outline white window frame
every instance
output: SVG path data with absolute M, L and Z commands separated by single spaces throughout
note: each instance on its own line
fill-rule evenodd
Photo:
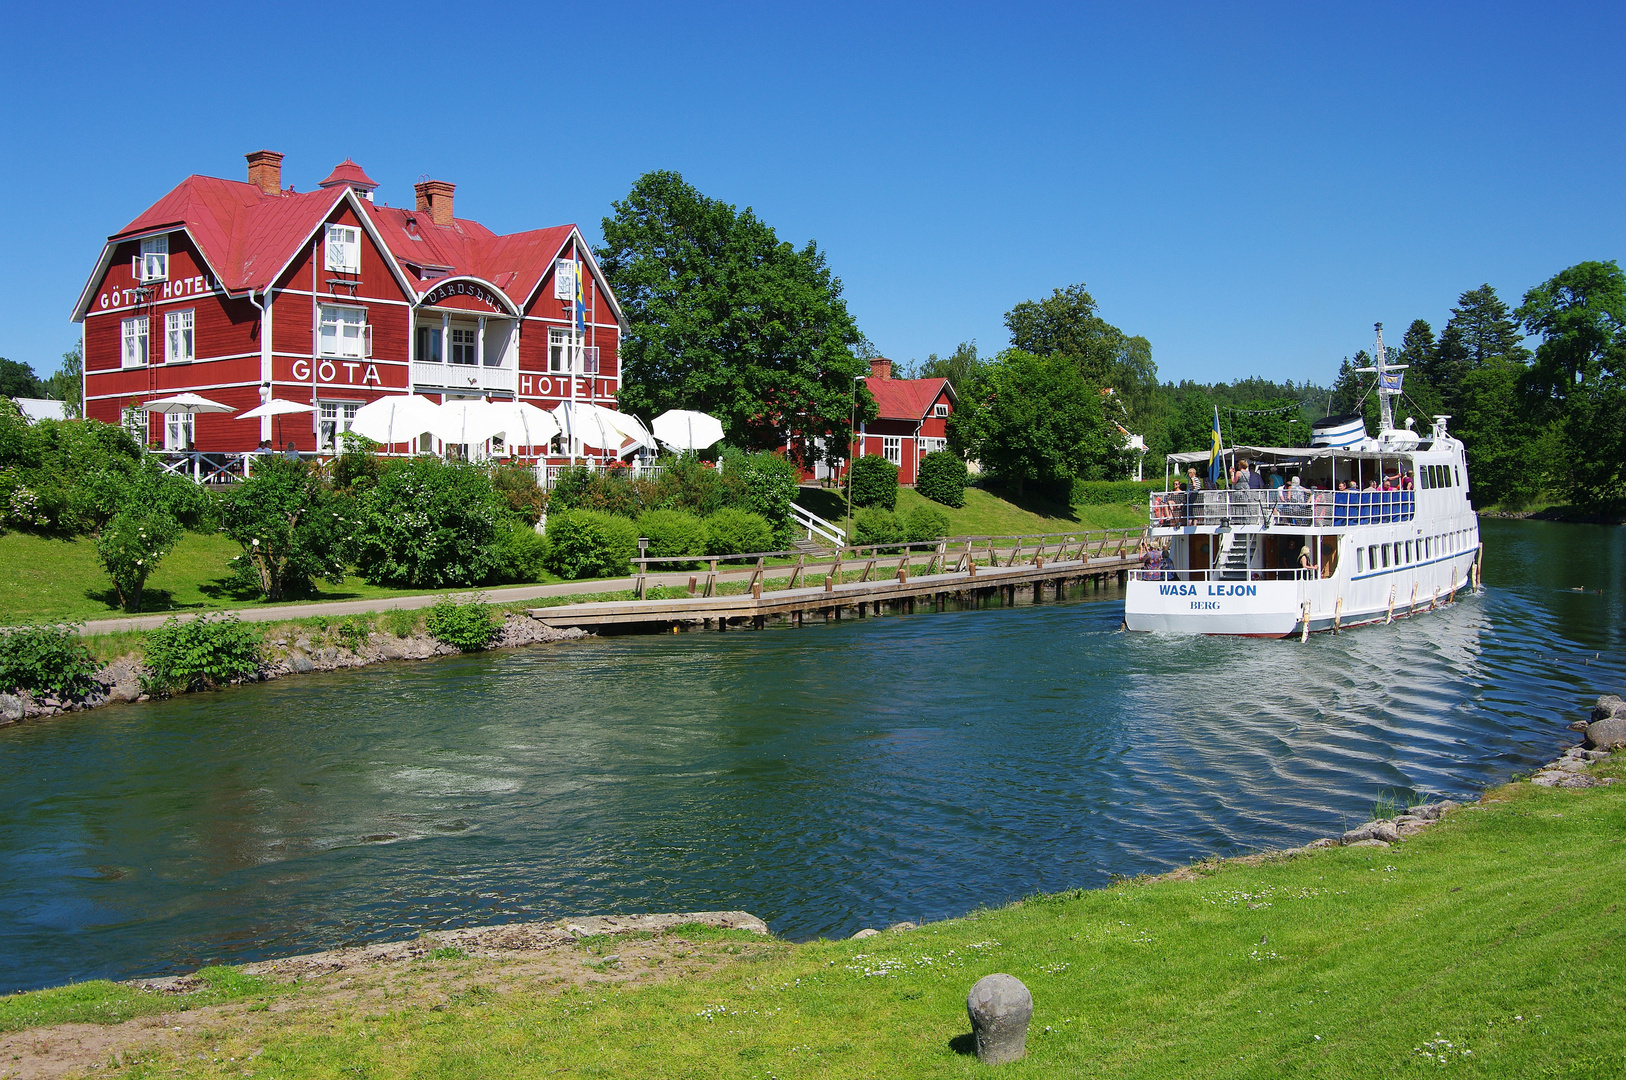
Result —
M 323 304 L 320 308 L 319 351 L 320 356 L 347 359 L 363 359 L 372 356 L 372 328 L 367 322 L 367 312 L 365 308 Z
M 189 413 L 170 413 L 165 415 L 164 432 L 164 450 L 183 451 L 194 444 L 195 428 L 194 416 Z
M 567 330 L 550 327 L 548 341 L 549 373 L 573 373 L 573 335 Z
M 946 438 L 938 437 L 920 437 L 920 448 L 922 455 L 929 453 L 945 450 L 947 447 L 947 442 Z
M 351 399 L 333 399 L 318 401 L 319 416 L 318 423 L 318 450 L 337 452 L 339 436 L 350 431 L 356 414 L 363 402 Z
M 325 265 L 327 270 L 331 271 L 360 274 L 360 229 L 356 226 L 330 223 L 327 227 L 325 249 Z
M 139 255 L 135 257 L 131 272 L 138 282 L 144 282 L 167 280 L 168 238 L 165 234 L 139 240 Z
M 895 465 L 901 467 L 902 463 L 902 444 L 903 440 L 901 436 L 882 436 L 883 450 L 883 458 Z
M 147 366 L 150 358 L 149 345 L 149 336 L 150 322 L 148 316 L 137 316 L 121 320 L 121 367 L 127 369 Z
M 447 362 L 464 366 L 475 366 L 478 361 L 478 330 L 472 327 L 454 325 L 450 327 L 448 336 L 450 352 Z M 459 335 L 465 336 L 466 340 L 460 342 Z M 458 358 L 466 354 L 467 360 Z
M 939 402 L 933 405 L 933 417 L 946 417 L 950 415 L 950 408 L 948 404 L 943 402 Z
M 190 362 L 195 359 L 195 309 L 176 310 L 165 313 L 165 363 L 179 363 Z
M 145 408 L 121 409 L 121 423 L 125 430 L 142 446 L 146 446 L 150 435 L 149 413 Z

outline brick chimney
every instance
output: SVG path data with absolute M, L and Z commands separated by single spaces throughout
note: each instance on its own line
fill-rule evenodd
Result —
M 277 195 L 281 193 L 281 163 L 284 157 L 282 153 L 266 150 L 260 150 L 245 155 L 248 165 L 248 182 L 257 185 L 263 193 L 269 195 Z
M 434 224 L 445 226 L 453 225 L 453 195 L 456 185 L 443 181 L 430 180 L 418 182 L 414 186 L 416 201 L 416 209 L 421 212 L 427 212 Z
M 870 377 L 874 379 L 888 379 L 892 378 L 891 372 L 892 360 L 882 357 L 870 359 Z

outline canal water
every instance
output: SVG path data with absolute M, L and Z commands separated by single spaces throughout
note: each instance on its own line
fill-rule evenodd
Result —
M 1622 690 L 1626 529 L 1486 520 L 1487 590 L 1440 612 L 1307 642 L 1176 638 L 1121 633 L 1121 602 L 1110 592 L 1078 602 L 882 618 L 754 632 L 617 637 L 494 655 L 394 665 L 99 711 L 0 731 L 0 991 L 99 977 L 127 978 L 403 936 L 434 928 L 587 913 L 745 908 L 794 939 L 961 914 L 974 907 L 1223 855 L 1303 843 L 1367 819 L 1380 798 L 1464 797 L 1550 758 L 1576 737 L 1566 727 L 1599 692 Z

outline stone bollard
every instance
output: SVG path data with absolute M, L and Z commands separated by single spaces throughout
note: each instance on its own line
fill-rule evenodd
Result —
M 977 1056 L 984 1064 L 1001 1064 L 1019 1059 L 1025 1054 L 1025 1038 L 1033 1007 L 1031 994 L 1021 981 L 1007 974 L 995 973 L 984 977 L 975 984 L 968 995 L 967 1007 L 975 1038 Z

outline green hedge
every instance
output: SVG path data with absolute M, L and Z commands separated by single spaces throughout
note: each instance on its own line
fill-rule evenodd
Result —
M 858 458 L 850 468 L 851 498 L 855 506 L 866 507 L 877 507 L 892 511 L 896 506 L 898 487 L 898 467 L 879 455 L 867 454 Z
M 704 554 L 706 544 L 706 529 L 701 519 L 692 514 L 677 510 L 654 510 L 646 512 L 637 519 L 636 526 L 639 536 L 650 540 L 646 554 L 652 558 L 677 558 Z M 687 568 L 685 564 L 665 563 L 655 568 L 662 571 Z
M 934 506 L 926 505 L 916 505 L 900 516 L 907 540 L 913 543 L 932 541 L 947 536 L 950 524 L 948 515 Z
M 927 453 L 921 459 L 915 488 L 918 493 L 938 503 L 955 508 L 963 508 L 965 501 L 965 489 L 969 480 L 967 465 L 957 454 L 944 450 Z
M 767 519 L 758 514 L 734 508 L 724 508 L 705 518 L 706 539 L 705 550 L 706 555 L 729 555 L 768 551 L 772 549 L 775 532 Z
M 571 510 L 550 513 L 546 532 L 548 569 L 568 579 L 626 575 L 631 571 L 630 559 L 636 557 L 638 532 L 633 520 L 617 514 L 590 510 Z
M 1072 504 L 1077 505 L 1109 505 L 1113 504 L 1146 505 L 1150 493 L 1163 490 L 1163 481 L 1104 481 L 1074 480 L 1072 492 Z

